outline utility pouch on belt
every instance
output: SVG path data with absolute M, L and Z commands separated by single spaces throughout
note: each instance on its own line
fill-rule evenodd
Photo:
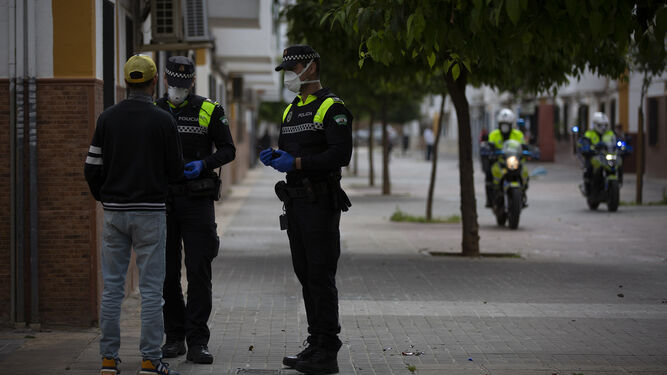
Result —
M 221 181 L 219 174 L 211 173 L 211 176 L 185 182 L 186 193 L 188 197 L 207 197 L 211 198 L 216 201 L 220 200 L 221 194 Z
M 276 194 L 280 201 L 281 201 L 287 206 L 288 206 L 290 202 L 290 198 L 287 189 L 287 185 L 285 181 L 280 181 L 278 182 L 277 182 L 274 188 Z

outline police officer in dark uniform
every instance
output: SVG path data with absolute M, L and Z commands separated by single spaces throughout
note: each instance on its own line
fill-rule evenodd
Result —
M 216 231 L 214 200 L 219 199 L 220 179 L 214 171 L 235 158 L 235 148 L 223 108 L 218 103 L 190 92 L 194 84 L 195 66 L 190 57 L 174 56 L 168 59 L 165 69 L 165 77 L 169 92 L 157 101 L 156 105 L 172 114 L 176 121 L 183 149 L 185 163 L 184 180 L 177 184 L 170 185 L 168 201 L 166 260 L 166 274 L 163 291 L 164 305 L 163 310 L 165 326 L 166 342 L 161 349 L 165 358 L 186 354 L 185 341 L 187 340 L 187 361 L 209 364 L 214 360 L 207 347 L 210 335 L 207 323 L 212 307 L 211 262 L 218 252 L 219 240 Z M 183 242 L 188 284 L 186 304 L 184 301 L 181 286 L 181 244 Z
M 275 70 L 285 70 L 284 84 L 289 90 L 299 94 L 284 111 L 279 139 L 279 150 L 268 148 L 260 152 L 260 159 L 264 164 L 282 172 L 287 172 L 286 181 L 276 183 L 276 193 L 284 203 L 286 214 L 281 216 L 281 228 L 287 230 L 295 274 L 301 284 L 308 324 L 308 346 L 297 355 L 284 357 L 282 364 L 308 374 L 329 374 L 338 372 L 337 353 L 341 345 L 339 338 L 338 295 L 335 278 L 340 250 L 339 224 L 341 211 L 347 211 L 350 203 L 340 186 L 341 168 L 349 163 L 352 151 L 351 125 L 353 118 L 341 99 L 319 84 L 319 54 L 308 45 L 295 45 L 284 50 L 282 63 Z

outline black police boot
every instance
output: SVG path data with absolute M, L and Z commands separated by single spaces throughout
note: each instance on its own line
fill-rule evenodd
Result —
M 181 340 L 167 340 L 165 344 L 161 347 L 163 358 L 173 358 L 185 354 L 186 352 L 185 342 Z
M 209 364 L 213 363 L 213 357 L 208 350 L 207 345 L 195 345 L 187 349 L 189 349 L 187 353 L 186 359 L 195 363 L 202 364 Z
M 333 351 L 317 348 L 312 355 L 302 361 L 298 361 L 294 367 L 298 371 L 307 374 L 335 374 L 339 372 L 337 361 L 337 351 Z
M 301 352 L 293 356 L 287 356 L 283 357 L 283 362 L 282 360 L 283 365 L 292 368 L 300 361 L 307 359 L 315 352 L 315 346 L 313 343 L 313 339 L 310 335 L 305 341 L 304 339 L 303 345 L 306 346 Z

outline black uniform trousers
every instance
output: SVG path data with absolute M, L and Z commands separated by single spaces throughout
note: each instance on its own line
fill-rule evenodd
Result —
M 163 292 L 164 304 L 163 311 L 165 330 L 167 341 L 181 341 L 186 339 L 189 347 L 208 344 L 210 333 L 207 323 L 212 307 L 211 262 L 218 252 L 219 244 L 216 228 L 213 199 L 206 197 L 175 196 L 167 215 L 166 272 Z M 185 263 L 188 283 L 186 304 L 184 300 L 181 285 L 181 262 L 182 242 L 185 247 Z
M 288 217 L 288 234 L 294 270 L 297 277 L 302 286 L 302 291 L 306 312 L 308 325 L 309 341 L 322 349 L 330 351 L 338 351 L 341 345 L 338 335 L 341 329 L 339 322 L 338 307 L 338 292 L 336 287 L 335 278 L 340 251 L 340 234 L 339 230 L 340 216 L 340 210 L 334 209 L 331 197 L 327 195 L 318 195 L 316 202 L 310 202 L 307 198 L 301 199 L 293 199 L 286 208 Z

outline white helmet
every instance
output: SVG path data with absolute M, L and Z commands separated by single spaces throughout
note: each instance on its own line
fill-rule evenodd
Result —
M 600 112 L 595 112 L 592 119 L 593 126 L 594 130 L 598 132 L 600 134 L 604 134 L 609 128 L 609 121 L 607 117 L 604 113 Z
M 502 133 L 506 134 L 510 132 L 516 120 L 516 117 L 513 111 L 507 108 L 502 108 L 497 116 L 497 120 L 499 128 Z

